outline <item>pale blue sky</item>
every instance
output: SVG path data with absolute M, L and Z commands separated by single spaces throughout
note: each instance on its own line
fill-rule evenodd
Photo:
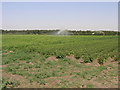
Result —
M 2 5 L 2 16 L 3 14 L 2 20 L 3 18 L 2 24 L 2 28 L 5 29 L 79 29 L 84 30 L 88 29 L 97 30 L 102 29 L 117 30 L 118 28 L 118 3 L 116 2 L 55 2 L 25 2 L 4 2 Z

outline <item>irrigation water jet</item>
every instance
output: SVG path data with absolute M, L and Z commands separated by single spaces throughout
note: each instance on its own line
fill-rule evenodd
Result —
M 57 33 L 57 35 L 71 35 L 71 33 L 67 30 L 59 30 Z

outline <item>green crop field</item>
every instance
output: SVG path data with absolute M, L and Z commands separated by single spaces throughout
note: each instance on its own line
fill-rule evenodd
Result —
M 12 87 L 27 88 L 25 87 L 32 88 L 101 88 L 99 87 L 108 88 L 117 88 L 118 86 L 118 69 L 117 65 L 118 61 L 118 36 L 86 36 L 63 36 L 41 35 L 3 35 L 2 38 L 2 66 L 3 78 L 2 83 L 3 81 L 2 87 L 4 88 L 8 87 L 8 88 Z

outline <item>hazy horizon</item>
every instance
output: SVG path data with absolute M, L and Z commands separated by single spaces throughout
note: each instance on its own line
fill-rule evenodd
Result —
M 6 2 L 2 3 L 2 29 L 13 30 L 32 30 L 37 29 L 46 30 L 50 29 L 53 30 L 58 29 L 62 30 L 66 29 L 71 30 L 96 30 L 94 31 L 100 30 L 117 31 L 118 29 L 118 3 L 116 2 Z

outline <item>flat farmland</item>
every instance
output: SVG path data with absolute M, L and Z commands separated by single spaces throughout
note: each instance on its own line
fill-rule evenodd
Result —
M 102 88 L 100 87 L 107 88 L 117 88 L 118 86 L 118 36 L 109 36 L 81 35 L 64 36 L 46 35 L 3 35 L 2 38 L 2 74 L 3 78 L 2 80 L 3 84 L 2 87 L 5 88 L 17 87 L 18 88 Z

